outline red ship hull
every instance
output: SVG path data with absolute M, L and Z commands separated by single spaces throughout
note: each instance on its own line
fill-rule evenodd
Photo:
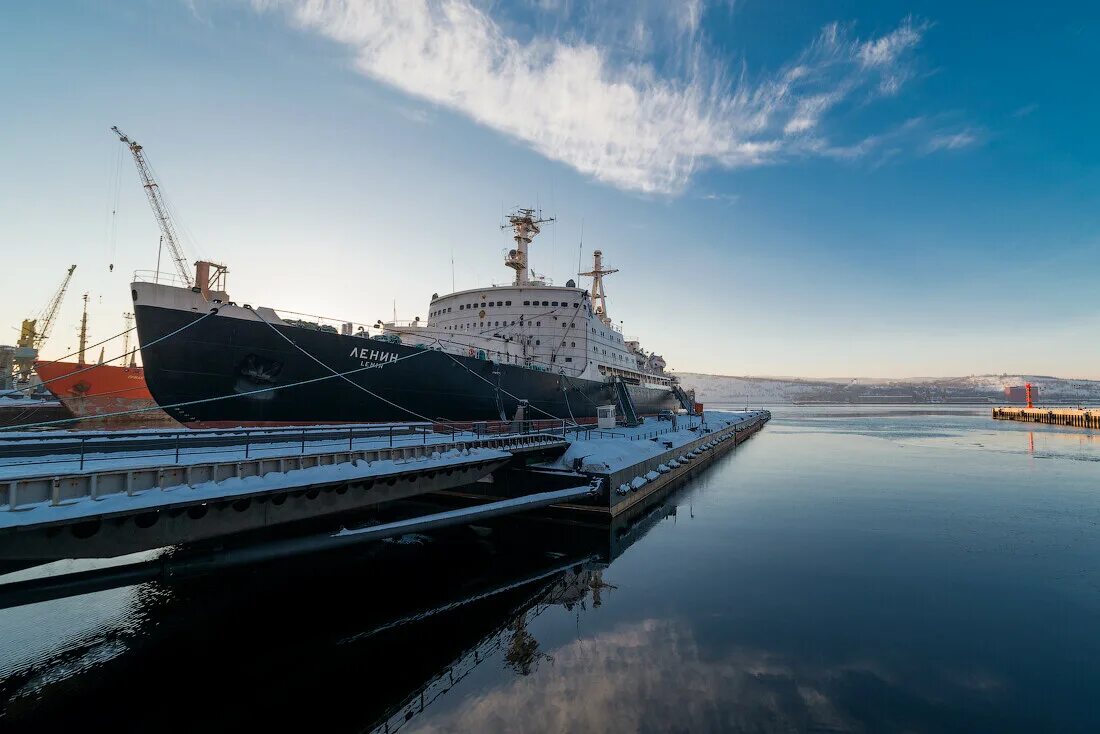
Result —
M 46 387 L 75 417 L 109 425 L 176 425 L 175 421 L 158 407 L 146 385 L 143 368 L 108 365 L 83 365 L 71 362 L 38 361 L 35 368 Z

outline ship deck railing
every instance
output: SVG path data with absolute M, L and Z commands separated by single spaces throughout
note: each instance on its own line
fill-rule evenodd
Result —
M 132 278 L 132 282 L 144 282 L 183 288 L 190 288 L 192 284 L 189 283 L 177 273 L 172 272 L 149 270 L 138 270 L 133 272 Z

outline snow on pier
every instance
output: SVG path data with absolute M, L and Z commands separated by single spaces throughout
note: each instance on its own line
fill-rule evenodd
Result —
M 770 418 L 768 411 L 707 412 L 702 416 L 679 415 L 663 420 L 649 418 L 637 426 L 610 430 L 545 423 L 406 424 L 399 426 L 323 426 L 306 429 L 104 432 L 0 435 L 0 559 L 40 559 L 108 556 L 228 535 L 316 517 L 338 515 L 421 494 L 466 488 L 508 466 L 532 477 L 573 482 L 582 475 L 600 490 L 599 497 L 585 500 L 586 508 L 617 514 L 684 477 L 752 434 Z
M 41 441 L 13 449 L 0 475 L 0 558 L 46 558 L 109 555 L 191 541 L 327 515 L 354 511 L 399 499 L 477 482 L 519 455 L 561 452 L 567 445 L 561 434 L 513 424 L 491 427 L 469 424 L 436 431 L 423 426 L 411 431 L 370 428 L 321 428 L 297 431 L 293 441 L 287 433 L 257 432 L 248 443 L 236 440 L 208 445 L 212 434 L 181 434 L 197 445 L 182 448 L 174 435 L 160 435 L 133 450 L 133 437 L 101 436 L 81 445 L 81 457 L 72 453 L 72 442 L 60 444 L 66 453 L 35 455 Z
M 767 410 L 741 411 L 708 411 L 702 416 L 677 416 L 675 421 L 647 419 L 637 427 L 593 432 L 583 440 L 576 441 L 556 460 L 538 465 L 541 470 L 563 472 L 576 472 L 602 481 L 609 490 L 606 503 L 599 508 L 614 515 L 647 501 L 658 492 L 683 478 L 750 436 L 771 418 Z

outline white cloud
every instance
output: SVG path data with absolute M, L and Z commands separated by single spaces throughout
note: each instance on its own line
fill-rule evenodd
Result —
M 858 55 L 862 63 L 868 67 L 881 67 L 895 64 L 901 55 L 916 46 L 921 39 L 925 26 L 914 26 L 912 19 L 907 19 L 899 28 L 882 37 L 865 42 L 858 46 Z
M 761 165 L 815 152 L 805 139 L 827 113 L 862 88 L 893 94 L 906 78 L 904 57 L 919 41 L 924 28 L 908 20 L 884 37 L 867 40 L 850 39 L 845 28 L 833 23 L 798 57 L 770 77 L 752 83 L 744 72 L 732 83 L 722 66 L 704 56 L 696 30 L 703 12 L 702 2 L 684 2 L 678 16 L 682 38 L 690 45 L 685 73 L 663 75 L 651 64 L 617 60 L 607 46 L 557 35 L 537 35 L 524 42 L 508 35 L 488 13 L 468 0 L 252 0 L 258 9 L 284 9 L 293 24 L 349 47 L 357 70 L 367 77 L 465 115 L 587 175 L 623 189 L 670 194 L 682 192 L 696 171 L 711 166 L 730 168 Z
M 941 134 L 933 136 L 928 143 L 926 148 L 928 152 L 932 152 L 944 150 L 958 150 L 976 145 L 979 141 L 978 135 L 973 130 L 964 130 L 959 132 L 948 134 Z

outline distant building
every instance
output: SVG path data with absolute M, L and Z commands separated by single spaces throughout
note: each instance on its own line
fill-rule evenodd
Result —
M 1014 403 L 1025 404 L 1027 399 L 1026 392 L 1026 386 L 1012 386 L 1003 388 L 1005 396 L 1007 402 Z M 1033 402 L 1038 400 L 1038 388 L 1032 385 L 1032 396 Z

